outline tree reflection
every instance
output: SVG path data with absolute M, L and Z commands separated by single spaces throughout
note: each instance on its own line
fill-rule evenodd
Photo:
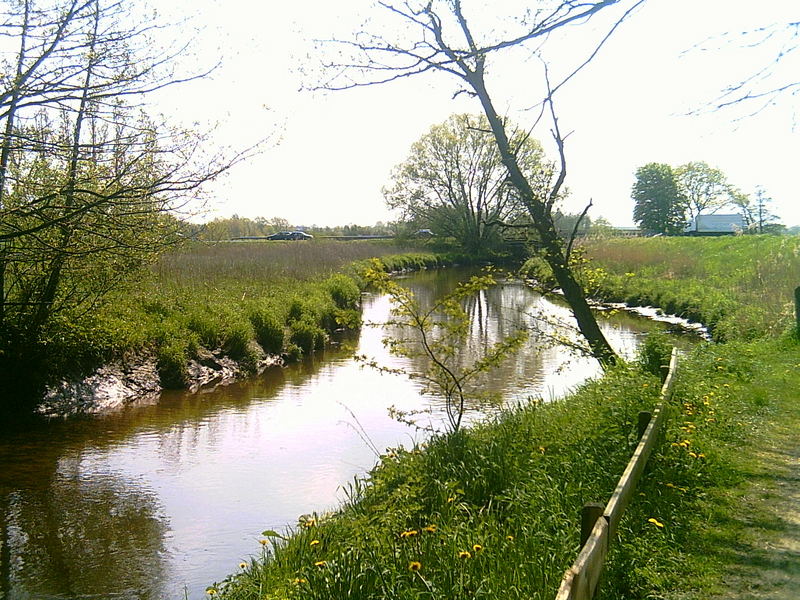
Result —
M 168 523 L 159 510 L 156 496 L 112 473 L 84 477 L 81 472 L 79 456 L 56 461 L 51 477 L 41 480 L 41 470 L 29 474 L 38 480 L 20 488 L 0 479 L 0 598 L 55 597 L 71 598 L 91 597 L 145 599 L 162 597 L 166 571 L 165 535 Z

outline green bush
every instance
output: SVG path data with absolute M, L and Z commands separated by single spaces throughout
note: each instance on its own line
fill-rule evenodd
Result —
M 360 298 L 360 290 L 355 280 L 343 274 L 336 274 L 326 280 L 325 285 L 331 297 L 338 308 L 343 309 L 354 309 L 359 306 Z
M 222 324 L 218 316 L 214 315 L 209 307 L 204 308 L 195 308 L 188 316 L 186 323 L 188 329 L 196 334 L 201 344 L 208 348 L 215 348 L 220 346 L 223 340 L 222 329 Z
M 286 360 L 290 362 L 295 362 L 300 360 L 303 356 L 303 351 L 298 345 L 293 343 L 289 343 L 286 348 L 285 355 Z
M 249 318 L 254 330 L 256 340 L 264 350 L 266 352 L 272 354 L 279 354 L 283 348 L 285 334 L 283 325 L 275 315 L 264 308 L 256 308 L 251 310 Z
M 664 333 L 655 331 L 648 334 L 639 348 L 639 356 L 638 361 L 644 371 L 652 374 L 664 380 L 666 375 L 671 356 L 672 346 L 669 336 Z
M 188 357 L 185 345 L 180 340 L 176 342 L 165 344 L 158 347 L 157 352 L 157 369 L 162 387 L 166 389 L 181 389 L 187 387 L 188 383 Z
M 326 335 L 323 329 L 313 323 L 306 321 L 295 321 L 290 324 L 290 338 L 291 342 L 300 348 L 305 356 L 312 354 L 317 350 L 323 349 L 326 341 Z
M 250 342 L 254 340 L 255 334 L 252 326 L 249 321 L 238 321 L 230 324 L 225 334 L 225 340 L 224 345 L 227 352 L 233 359 L 240 360 L 248 356 L 250 352 Z

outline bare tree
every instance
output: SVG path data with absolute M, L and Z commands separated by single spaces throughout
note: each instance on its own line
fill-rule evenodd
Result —
M 0 2 L 3 26 L 0 33 L 16 41 L 14 60 L 0 61 L 7 75 L 0 77 L 0 282 L 0 373 L 14 372 L 14 360 L 30 364 L 43 346 L 46 331 L 57 315 L 67 312 L 74 318 L 92 311 L 106 295 L 178 238 L 179 223 L 173 213 L 198 194 L 202 185 L 230 168 L 250 152 L 205 156 L 206 138 L 193 132 L 175 129 L 156 121 L 144 112 L 144 98 L 153 91 L 206 74 L 201 72 L 183 78 L 174 73 L 174 62 L 185 49 L 181 44 L 165 48 L 156 41 L 165 39 L 159 22 L 136 17 L 137 4 L 121 0 L 56 0 L 38 5 L 32 0 Z
M 800 59 L 800 21 L 788 18 L 784 21 L 771 23 L 745 31 L 729 32 L 709 40 L 697 46 L 703 50 L 716 49 L 722 44 L 747 49 L 761 49 L 766 56 L 760 65 L 726 87 L 711 105 L 716 109 L 740 105 L 747 105 L 752 107 L 750 114 L 755 114 L 779 102 L 782 97 L 800 95 L 800 80 L 797 76 L 797 70 Z
M 352 40 L 329 41 L 349 58 L 329 63 L 325 66 L 332 75 L 323 87 L 330 89 L 344 89 L 393 81 L 431 72 L 442 72 L 457 78 L 462 84 L 460 91 L 478 99 L 488 122 L 489 133 L 493 136 L 510 183 L 517 191 L 541 243 L 543 254 L 573 312 L 579 329 L 591 348 L 592 353 L 604 366 L 614 363 L 617 357 L 602 333 L 590 309 L 583 290 L 570 269 L 564 241 L 559 236 L 553 217 L 554 204 L 561 194 L 567 172 L 563 135 L 555 112 L 553 95 L 563 84 L 588 63 L 617 27 L 643 0 L 543 1 L 511 20 L 518 28 L 499 37 L 491 32 L 481 36 L 471 26 L 460 0 L 400 1 L 383 0 L 377 3 L 387 14 L 406 26 L 413 40 L 390 39 L 369 31 L 358 32 Z M 491 57 L 509 49 L 530 44 L 543 44 L 550 35 L 569 26 L 587 21 L 600 12 L 617 4 L 625 9 L 583 63 L 557 85 L 552 85 L 545 72 L 547 92 L 540 108 L 551 117 L 552 132 L 559 154 L 558 175 L 543 194 L 529 181 L 519 163 L 516 146 L 507 132 L 506 123 L 496 108 L 487 86 L 487 64 Z

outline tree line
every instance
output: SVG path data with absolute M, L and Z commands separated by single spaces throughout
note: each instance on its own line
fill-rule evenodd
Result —
M 649 163 L 637 169 L 632 190 L 634 221 L 645 231 L 651 233 L 672 234 L 683 233 L 687 224 L 702 214 L 712 214 L 726 207 L 742 215 L 746 230 L 760 233 L 781 231 L 785 228 L 777 222 L 777 218 L 769 211 L 769 199 L 762 188 L 758 188 L 754 198 L 729 183 L 724 172 L 701 161 L 696 161 L 675 167 L 662 163 Z

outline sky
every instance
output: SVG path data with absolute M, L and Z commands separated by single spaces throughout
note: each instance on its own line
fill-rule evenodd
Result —
M 168 19 L 189 18 L 183 32 L 198 28 L 186 66 L 221 63 L 210 77 L 167 91 L 158 98 L 158 106 L 168 119 L 205 128 L 214 125 L 213 143 L 239 149 L 264 139 L 260 152 L 208 188 L 209 201 L 196 218 L 205 220 L 233 215 L 288 219 L 294 226 L 368 224 L 397 218 L 386 208 L 381 189 L 389 184 L 392 168 L 406 158 L 413 142 L 454 112 L 481 112 L 477 101 L 463 95 L 453 98 L 458 82 L 444 74 L 339 92 L 301 90 L 321 81 L 320 53 L 312 40 L 349 37 L 374 11 L 369 0 L 297 0 L 287 3 L 244 0 L 154 0 L 159 12 Z M 556 108 L 562 130 L 569 132 L 566 144 L 569 197 L 562 208 L 576 213 L 592 200 L 591 218 L 604 217 L 617 226 L 633 225 L 631 192 L 636 168 L 653 161 L 677 165 L 700 160 L 722 170 L 732 184 L 753 195 L 759 185 L 772 200 L 771 209 L 787 226 L 800 225 L 800 203 L 797 196 L 800 135 L 795 120 L 800 98 L 785 93 L 773 106 L 752 114 L 761 105 L 743 104 L 715 111 L 710 108 L 722 89 L 759 71 L 776 53 L 781 40 L 775 35 L 764 44 L 752 45 L 756 37 L 738 34 L 773 24 L 800 20 L 800 12 L 788 0 L 762 0 L 755 11 L 751 0 L 648 0 L 611 38 L 591 63 L 557 93 Z M 496 56 L 491 63 L 490 91 L 499 110 L 521 126 L 530 127 L 543 94 L 540 63 L 526 50 Z M 604 23 L 567 30 L 542 47 L 555 80 L 579 63 Z M 486 2 L 463 2 L 474 26 L 500 26 L 484 14 Z M 774 69 L 777 77 L 800 74 L 797 57 L 789 55 Z M 555 159 L 555 150 L 547 124 L 532 131 Z M 490 7 L 513 13 L 518 0 L 499 0 Z

